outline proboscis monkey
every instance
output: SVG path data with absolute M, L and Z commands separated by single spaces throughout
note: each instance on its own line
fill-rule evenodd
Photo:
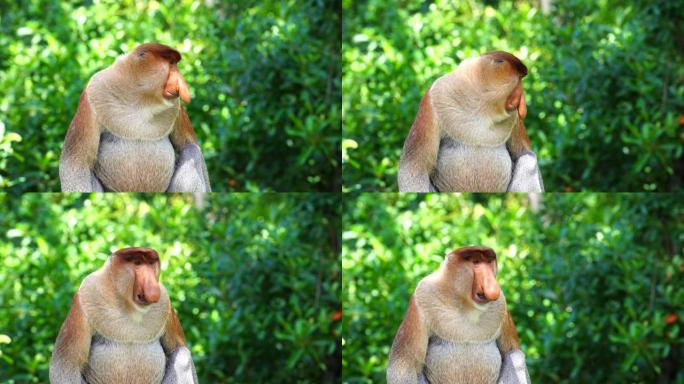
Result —
M 523 121 L 527 111 L 521 80 L 527 73 L 527 67 L 511 53 L 496 51 L 465 60 L 452 72 L 437 79 L 423 97 L 418 113 L 404 144 L 398 172 L 398 183 L 400 192 L 543 192 L 544 188 L 536 157 L 532 151 Z
M 49 372 L 51 384 L 105 384 L 149 384 L 158 383 L 171 384 L 198 383 L 190 352 L 186 345 L 184 334 L 165 288 L 159 281 L 160 265 L 158 253 L 150 248 L 135 247 L 121 249 L 109 257 L 102 268 L 86 277 L 74 297 L 71 309 L 62 326 L 53 351 Z
M 495 252 L 488 247 L 471 246 L 458 249 L 448 254 L 439 269 L 421 280 L 409 302 L 408 309 L 393 342 L 387 374 L 388 384 L 428 383 L 433 384 L 493 383 L 506 384 L 529 384 L 529 380 L 524 355 L 520 350 L 519 342 L 513 321 L 507 310 L 505 298 L 496 280 L 497 265 Z
M 179 96 L 186 104 L 190 99 L 189 90 L 177 67 L 182 56 L 175 50 L 167 46 L 155 43 L 139 45 L 133 52 L 120 57 L 109 67 L 97 73 L 92 77 L 81 95 L 78 108 L 67 132 L 61 157 L 59 170 L 62 192 L 99 192 L 103 191 L 130 192 L 205 192 L 211 191 L 205 162 L 187 114 L 179 101 Z

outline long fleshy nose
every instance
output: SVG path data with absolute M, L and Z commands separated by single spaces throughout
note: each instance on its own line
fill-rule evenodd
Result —
M 156 281 L 152 281 L 145 285 L 144 290 L 144 296 L 147 302 L 151 304 L 159 301 L 160 297 L 160 289 L 159 285 Z
M 498 299 L 500 295 L 500 287 L 492 273 L 487 273 L 483 285 L 483 291 L 485 298 L 489 301 L 494 301 Z
M 169 98 L 175 98 L 179 96 L 179 91 L 178 72 L 176 68 L 172 66 L 169 72 L 169 74 L 164 90 L 164 97 Z
M 519 117 L 523 120 L 526 116 L 527 111 L 524 93 L 522 90 L 520 98 L 520 102 L 518 108 Z
M 136 290 L 134 300 L 140 305 L 147 305 L 155 303 L 159 301 L 161 292 L 159 283 L 155 276 L 151 276 L 148 274 L 141 274 L 136 276 Z
M 164 88 L 163 95 L 166 98 L 170 99 L 180 97 L 185 103 L 189 103 L 190 99 L 190 96 L 188 88 L 182 76 L 178 70 L 175 64 L 171 64 L 169 71 L 169 74 Z
M 473 282 L 473 290 L 472 295 L 474 300 L 478 303 L 485 303 L 497 300 L 500 295 L 500 287 L 492 271 L 484 269 L 479 269 L 475 271 Z
M 519 82 L 509 96 L 506 101 L 505 108 L 509 111 L 516 109 L 518 110 L 518 113 L 521 119 L 525 118 L 527 111 L 524 93 L 520 80 Z

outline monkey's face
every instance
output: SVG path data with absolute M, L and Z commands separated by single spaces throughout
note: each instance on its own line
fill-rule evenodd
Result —
M 476 308 L 483 310 L 487 308 L 487 304 L 498 301 L 501 295 L 500 287 L 496 279 L 497 267 L 495 254 L 491 249 L 483 247 L 465 247 L 452 252 L 448 257 L 449 269 L 455 283 L 455 291 L 462 301 L 471 304 Z
M 490 100 L 496 104 L 502 106 L 508 111 L 518 110 L 520 117 L 524 119 L 526 112 L 526 108 L 522 84 L 522 78 L 526 76 L 528 72 L 527 67 L 516 57 L 510 53 L 499 51 L 492 51 L 484 54 L 476 59 L 476 70 L 480 74 L 474 78 L 481 80 L 481 87 Z
M 138 308 L 144 308 L 159 301 L 161 294 L 161 286 L 159 282 L 160 264 L 159 257 L 156 251 L 148 248 L 137 247 L 133 248 L 125 248 L 114 253 L 111 259 L 111 267 L 114 284 L 117 292 L 122 299 Z
M 132 52 L 124 56 L 114 64 L 133 81 L 131 82 L 139 94 L 157 98 L 163 97 L 168 100 L 174 100 L 180 96 L 186 103 L 190 101 L 189 91 L 185 82 L 177 67 L 177 63 L 182 59 L 179 52 L 167 46 L 154 43 L 148 43 L 139 46 Z

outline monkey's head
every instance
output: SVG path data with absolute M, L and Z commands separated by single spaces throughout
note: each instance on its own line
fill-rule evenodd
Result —
M 505 110 L 509 115 L 517 110 L 519 116 L 524 119 L 527 112 L 521 80 L 529 73 L 527 67 L 515 56 L 509 53 L 501 51 L 492 51 L 477 57 L 467 59 L 460 63 L 454 73 L 466 87 L 465 94 L 478 95 L 478 99 L 491 107 L 492 115 Z
M 476 308 L 481 309 L 486 309 L 488 304 L 502 299 L 500 287 L 496 279 L 497 268 L 496 255 L 492 249 L 486 247 L 476 246 L 470 246 L 457 249 L 447 255 L 444 266 L 447 279 L 453 282 L 453 286 L 454 292 L 462 302 L 469 303 Z
M 131 248 L 126 248 L 116 251 L 109 259 L 108 266 L 111 278 L 117 294 L 123 301 L 133 305 L 137 308 L 144 308 L 156 303 L 160 300 L 161 295 L 165 293 L 163 286 L 159 283 L 160 265 L 159 254 L 153 249 L 141 247 L 133 247 Z
M 154 43 L 147 43 L 139 46 L 133 51 L 121 57 L 115 62 L 114 67 L 118 72 L 126 76 L 140 94 L 148 95 L 154 98 L 162 97 L 170 101 L 179 97 L 187 104 L 190 100 L 190 94 L 186 82 L 178 70 L 177 63 L 182 59 L 179 52 L 165 45 Z
M 501 51 L 493 51 L 484 54 L 479 57 L 479 67 L 482 72 L 481 78 L 488 89 L 498 90 L 501 98 L 505 98 L 504 106 L 507 111 L 517 110 L 520 117 L 524 119 L 526 112 L 526 108 L 521 81 L 527 75 L 528 71 L 527 67 L 515 56 L 509 53 Z

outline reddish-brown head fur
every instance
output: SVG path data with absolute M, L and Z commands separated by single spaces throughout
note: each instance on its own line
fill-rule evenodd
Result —
M 134 54 L 138 55 L 140 57 L 149 54 L 161 59 L 167 60 L 170 64 L 176 64 L 181 60 L 181 56 L 179 52 L 168 46 L 162 44 L 156 43 L 146 43 L 139 46 L 134 50 Z
M 526 76 L 528 72 L 527 67 L 515 56 L 507 52 L 501 51 L 493 51 L 480 55 L 484 57 L 489 57 L 495 60 L 500 60 L 508 63 L 512 69 L 513 69 L 522 77 Z

